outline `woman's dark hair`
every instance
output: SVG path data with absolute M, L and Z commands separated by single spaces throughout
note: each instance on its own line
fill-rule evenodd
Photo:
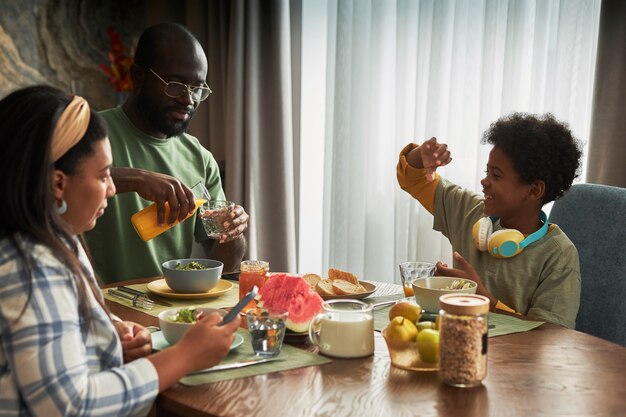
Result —
M 81 311 L 88 317 L 86 303 L 87 282 L 102 305 L 98 290 L 90 284 L 94 281 L 85 279 L 85 272 L 78 258 L 78 245 L 66 224 L 56 210 L 51 181 L 53 169 L 58 169 L 69 175 L 75 174 L 80 168 L 81 162 L 95 152 L 95 143 L 106 138 L 106 127 L 98 114 L 91 110 L 89 124 L 84 137 L 54 164 L 50 162 L 52 134 L 59 118 L 72 99 L 72 97 L 55 88 L 47 86 L 32 86 L 15 91 L 0 101 L 0 197 L 0 238 L 9 238 L 28 268 L 21 269 L 24 280 L 28 281 L 28 304 L 32 291 L 32 268 L 35 264 L 30 245 L 22 236 L 27 236 L 36 242 L 47 246 L 59 260 L 70 268 L 78 289 Z
M 545 204 L 563 195 L 571 186 L 574 179 L 579 175 L 580 161 L 582 153 L 579 141 L 574 137 L 566 124 L 558 121 L 552 114 L 546 114 L 539 116 L 523 113 L 514 113 L 494 121 L 484 134 L 481 143 L 491 144 L 501 150 L 512 160 L 514 168 L 523 182 L 528 184 L 538 180 L 545 182 L 545 193 L 541 203 Z

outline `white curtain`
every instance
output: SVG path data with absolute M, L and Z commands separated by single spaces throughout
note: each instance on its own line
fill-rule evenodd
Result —
M 551 112 L 568 123 L 579 140 L 588 141 L 591 101 L 600 6 L 600 0 L 549 0 L 543 1 L 463 0 L 302 0 L 302 35 L 298 229 L 298 271 L 325 271 L 330 266 L 349 270 L 364 279 L 399 282 L 398 263 L 408 260 L 451 261 L 451 252 L 447 240 L 432 230 L 432 216 L 396 184 L 395 171 L 399 150 L 409 141 L 420 143 L 433 135 L 450 146 L 454 162 L 439 173 L 462 186 L 479 192 L 489 148 L 480 144 L 481 133 L 499 117 L 514 111 Z

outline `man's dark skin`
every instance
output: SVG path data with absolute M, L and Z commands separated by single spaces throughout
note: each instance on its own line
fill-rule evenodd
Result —
M 130 70 L 134 89 L 122 107 L 127 116 L 138 129 L 151 136 L 165 140 L 177 140 L 175 136 L 185 131 L 200 102 L 193 101 L 189 92 L 175 98 L 167 96 L 164 91 L 165 83 L 157 77 L 161 77 L 166 82 L 176 81 L 191 86 L 206 86 L 206 80 L 208 65 L 205 54 L 197 40 L 183 29 L 172 25 L 162 25 L 156 33 L 156 41 L 151 56 L 136 57 L 136 62 Z M 177 179 L 168 175 L 134 168 L 114 167 L 111 172 L 118 193 L 137 192 L 142 198 L 153 201 L 157 204 L 157 222 L 162 225 L 166 220 L 171 225 L 177 218 L 182 220 L 196 209 L 194 193 L 184 184 Z M 247 227 L 249 217 L 241 206 L 236 205 L 231 214 L 230 221 L 225 223 L 226 230 L 219 240 L 204 240 L 202 245 L 208 257 L 222 261 L 224 265 L 224 271 L 237 271 L 246 249 L 246 242 L 243 233 Z M 170 211 L 169 218 L 165 219 L 165 202 L 169 203 Z

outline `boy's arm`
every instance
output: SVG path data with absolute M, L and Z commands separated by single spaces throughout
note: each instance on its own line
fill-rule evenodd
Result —
M 400 187 L 416 199 L 432 214 L 434 214 L 434 201 L 435 191 L 440 180 L 439 174 L 433 172 L 433 179 L 429 181 L 426 170 L 422 167 L 416 167 L 422 165 L 419 146 L 413 143 L 411 143 L 402 150 L 399 157 L 399 161 L 397 165 L 397 179 Z M 419 161 L 416 160 L 419 155 Z

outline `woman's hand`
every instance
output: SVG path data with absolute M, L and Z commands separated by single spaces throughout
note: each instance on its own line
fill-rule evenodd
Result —
M 136 323 L 128 321 L 113 321 L 122 345 L 124 362 L 129 362 L 136 359 L 144 357 L 150 354 L 152 350 L 151 333 L 142 326 Z
M 219 325 L 223 320 L 222 316 L 217 313 L 212 313 L 205 316 L 201 316 L 198 320 L 195 325 L 191 326 L 179 342 L 175 345 L 188 358 L 192 361 L 194 369 L 192 370 L 197 370 L 211 367 L 219 363 L 228 353 L 231 345 L 234 339 L 234 334 L 239 326 L 241 318 L 238 316 L 231 322 L 222 326 Z

